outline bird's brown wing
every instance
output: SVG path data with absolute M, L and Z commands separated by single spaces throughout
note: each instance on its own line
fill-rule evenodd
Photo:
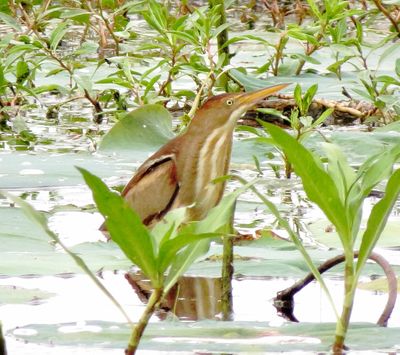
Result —
M 144 224 L 149 225 L 163 217 L 167 213 L 174 201 L 178 193 L 179 188 L 176 165 L 173 156 L 168 156 L 149 163 L 142 166 L 137 173 L 126 186 L 121 194 L 132 208 L 139 214 Z

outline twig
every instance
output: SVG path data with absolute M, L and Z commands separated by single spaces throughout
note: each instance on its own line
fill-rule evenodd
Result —
M 387 278 L 388 284 L 388 299 L 385 308 L 377 322 L 378 326 L 387 326 L 387 322 L 390 317 L 395 305 L 397 297 L 397 281 L 395 272 L 389 263 L 380 255 L 374 252 L 368 257 L 377 263 L 383 270 Z M 287 317 L 290 321 L 298 322 L 297 318 L 293 315 L 294 305 L 293 296 L 316 278 L 314 276 L 311 272 L 304 278 L 300 280 L 290 287 L 277 293 L 277 295 L 274 299 L 274 306 Z M 330 259 L 321 265 L 318 270 L 321 274 L 344 261 L 346 256 L 340 255 Z M 359 252 L 355 252 L 353 256 L 358 257 Z
M 392 24 L 398 34 L 397 36 L 400 38 L 400 28 L 398 24 L 395 19 L 391 16 L 390 12 L 383 6 L 380 0 L 373 0 L 373 1 L 376 6 L 382 13 L 385 17 L 387 17 Z

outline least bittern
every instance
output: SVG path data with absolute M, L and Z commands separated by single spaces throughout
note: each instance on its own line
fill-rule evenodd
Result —
M 142 164 L 124 189 L 122 195 L 133 209 L 138 213 L 145 225 L 151 226 L 160 220 L 171 209 L 188 206 L 187 220 L 202 220 L 211 208 L 217 205 L 223 194 L 225 182 L 213 183 L 213 180 L 227 174 L 230 160 L 234 128 L 237 121 L 242 114 L 262 99 L 286 87 L 289 84 L 281 84 L 248 93 L 235 93 L 218 95 L 208 99 L 196 113 L 186 131 L 167 143 Z

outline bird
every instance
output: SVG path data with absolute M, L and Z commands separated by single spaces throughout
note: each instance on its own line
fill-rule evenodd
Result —
M 212 181 L 228 173 L 231 154 L 234 128 L 238 119 L 249 109 L 262 99 L 284 88 L 290 84 L 280 84 L 250 92 L 232 93 L 221 94 L 211 97 L 199 108 L 185 131 L 168 142 L 150 157 L 141 165 L 122 191 L 121 195 L 132 209 L 138 214 L 143 224 L 150 228 L 160 221 L 172 209 L 183 207 L 187 207 L 186 221 L 197 221 L 205 218 L 209 210 L 218 204 L 222 197 L 225 186 L 223 181 L 215 183 Z

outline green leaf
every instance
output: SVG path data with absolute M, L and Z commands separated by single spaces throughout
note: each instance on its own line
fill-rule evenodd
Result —
M 312 123 L 312 128 L 315 128 L 322 124 L 334 111 L 334 109 L 332 108 L 327 108 L 319 117 L 319 118 Z
M 178 254 L 175 258 L 164 281 L 164 292 L 165 294 L 174 286 L 178 279 L 198 258 L 206 253 L 209 249 L 210 243 L 209 239 L 205 239 L 198 242 L 192 246 L 187 247 Z
M 72 8 L 68 9 L 62 9 L 59 16 L 64 19 L 71 19 L 77 22 L 84 24 L 89 24 L 90 20 L 91 13 L 83 9 L 75 8 Z
M 132 150 L 148 150 L 158 148 L 175 136 L 172 130 L 172 118 L 168 110 L 160 105 L 151 104 L 143 106 L 127 114 L 118 122 L 114 126 L 104 137 L 100 144 L 99 150 L 104 151 L 121 151 L 132 152 Z
M 190 267 L 193 262 L 208 251 L 210 242 L 209 238 L 226 226 L 231 221 L 236 201 L 239 195 L 251 186 L 256 181 L 253 181 L 236 190 L 223 198 L 218 205 L 211 209 L 205 219 L 195 222 L 193 222 L 181 229 L 181 233 L 184 235 L 200 235 L 200 239 L 206 238 L 205 240 L 201 240 L 194 244 L 187 247 L 178 254 L 172 264 L 165 282 L 165 292 L 176 283 L 177 279 Z M 175 242 L 179 245 L 183 241 L 179 240 Z M 192 237 L 191 238 L 196 239 L 196 237 Z
M 81 257 L 69 249 L 65 245 L 55 233 L 49 228 L 46 216 L 42 213 L 34 209 L 31 205 L 20 198 L 5 192 L 0 191 L 0 195 L 3 195 L 14 202 L 21 207 L 25 214 L 27 216 L 33 221 L 40 226 L 50 239 L 61 247 L 99 288 L 111 301 L 118 309 L 124 316 L 129 323 L 131 323 L 129 317 L 121 306 L 118 302 L 112 295 L 103 285 L 88 267 Z
M 11 304 L 32 304 L 34 301 L 37 305 L 37 301 L 43 302 L 45 300 L 56 295 L 53 293 L 35 288 L 36 289 L 28 289 L 21 287 L 9 285 L 0 285 L 0 305 Z
M 397 58 L 395 64 L 395 68 L 396 74 L 400 79 L 400 58 Z
M 3 12 L 0 12 L 0 20 L 4 22 L 7 25 L 14 29 L 15 31 L 19 33 L 22 32 L 22 29 L 20 25 L 16 20 L 15 18 Z
M 165 242 L 160 248 L 159 253 L 158 264 L 159 272 L 163 272 L 172 264 L 178 253 L 184 248 L 188 246 L 190 249 L 194 246 L 196 246 L 195 242 L 196 243 L 204 239 L 209 239 L 221 237 L 221 233 L 213 233 L 209 233 L 191 234 L 180 234 L 176 237 Z
M 400 193 L 400 168 L 393 173 L 389 179 L 386 187 L 384 196 L 372 209 L 368 220 L 367 227 L 363 235 L 356 268 L 357 275 L 359 275 L 366 261 L 371 253 L 383 230 L 386 224 L 393 207 L 395 204 Z
M 60 42 L 65 35 L 68 31 L 69 29 L 68 22 L 64 21 L 63 21 L 53 30 L 50 36 L 50 46 L 53 51 L 56 50 Z
M 281 129 L 271 124 L 263 123 L 263 125 L 271 135 L 275 142 L 285 153 L 289 160 L 293 165 L 296 173 L 302 180 L 305 191 L 310 200 L 317 204 L 325 214 L 329 220 L 333 223 L 339 232 L 342 241 L 345 245 L 348 241 L 344 239 L 348 234 L 348 224 L 347 219 L 343 212 L 345 208 L 340 198 L 340 195 L 332 178 L 324 169 L 322 165 L 316 159 L 304 146 L 299 143 L 290 135 Z
M 84 169 L 78 167 L 87 184 L 92 191 L 94 200 L 100 212 L 106 218 L 106 225 L 112 239 L 122 250 L 127 257 L 142 270 L 143 273 L 151 280 L 153 287 L 160 287 L 160 282 L 157 267 L 155 253 L 155 242 L 152 236 L 148 230 L 142 223 L 139 217 L 121 196 L 114 192 L 110 191 L 102 180 Z
M 288 233 L 290 238 L 295 245 L 297 249 L 301 254 L 307 266 L 321 286 L 328 298 L 337 318 L 338 318 L 338 313 L 336 309 L 335 304 L 327 286 L 322 277 L 316 266 L 313 262 L 311 257 L 303 245 L 299 237 L 293 230 L 290 226 L 287 220 L 282 217 L 279 211 L 276 206 L 255 188 L 251 186 L 252 191 L 257 195 L 269 210 L 277 219 L 279 223 Z M 242 178 L 238 178 L 242 183 L 245 182 Z
M 392 166 L 398 159 L 400 155 L 400 144 L 394 146 L 390 149 L 387 149 L 367 159 L 360 167 L 357 174 L 357 179 L 361 180 L 361 192 L 365 197 L 377 183 L 381 181 L 389 175 L 392 170 Z
M 17 83 L 20 84 L 21 84 L 29 77 L 30 71 L 28 64 L 24 61 L 19 61 L 17 64 L 16 69 L 16 73 Z
M 174 353 L 185 354 L 193 353 L 193 348 L 200 349 L 202 353 L 220 354 L 225 353 L 258 354 L 262 353 L 287 354 L 314 354 L 329 353 L 335 328 L 334 323 L 309 322 L 292 323 L 288 322 L 283 325 L 271 326 L 271 322 L 240 321 L 224 322 L 217 320 L 204 320 L 195 322 L 175 321 L 151 322 L 146 329 L 140 352 L 147 353 L 156 353 L 163 355 Z M 106 353 L 118 353 L 125 345 L 131 331 L 131 327 L 125 324 L 95 320 L 77 323 L 76 322 L 51 324 L 31 324 L 21 327 L 13 334 L 8 334 L 11 339 L 16 337 L 22 349 L 26 349 L 25 354 L 36 344 L 51 344 L 51 352 L 61 352 L 66 347 L 70 353 L 82 354 L 82 347 L 87 354 Z M 346 344 L 353 353 L 386 354 L 390 348 L 397 350 L 400 327 L 381 327 L 368 323 L 356 323 L 350 328 Z M 23 343 L 27 343 L 26 347 L 22 347 Z
M 319 43 L 317 39 L 313 36 L 303 32 L 299 29 L 292 29 L 287 32 L 287 35 L 292 38 L 307 42 L 314 45 L 315 46 L 319 46 Z
M 315 16 L 319 19 L 321 20 L 322 19 L 322 15 L 318 8 L 318 7 L 315 1 L 313 0 L 307 0 L 307 2 Z
M 91 96 L 93 93 L 93 81 L 91 77 L 87 75 L 73 75 L 73 77 L 78 87 L 84 91 L 87 91 Z
M 346 158 L 343 153 L 337 145 L 329 143 L 322 143 L 322 146 L 326 154 L 329 163 L 328 166 L 328 173 L 332 178 L 338 190 L 341 199 L 344 205 L 349 190 L 351 186 L 355 180 L 356 174 L 353 170 L 348 163 Z

